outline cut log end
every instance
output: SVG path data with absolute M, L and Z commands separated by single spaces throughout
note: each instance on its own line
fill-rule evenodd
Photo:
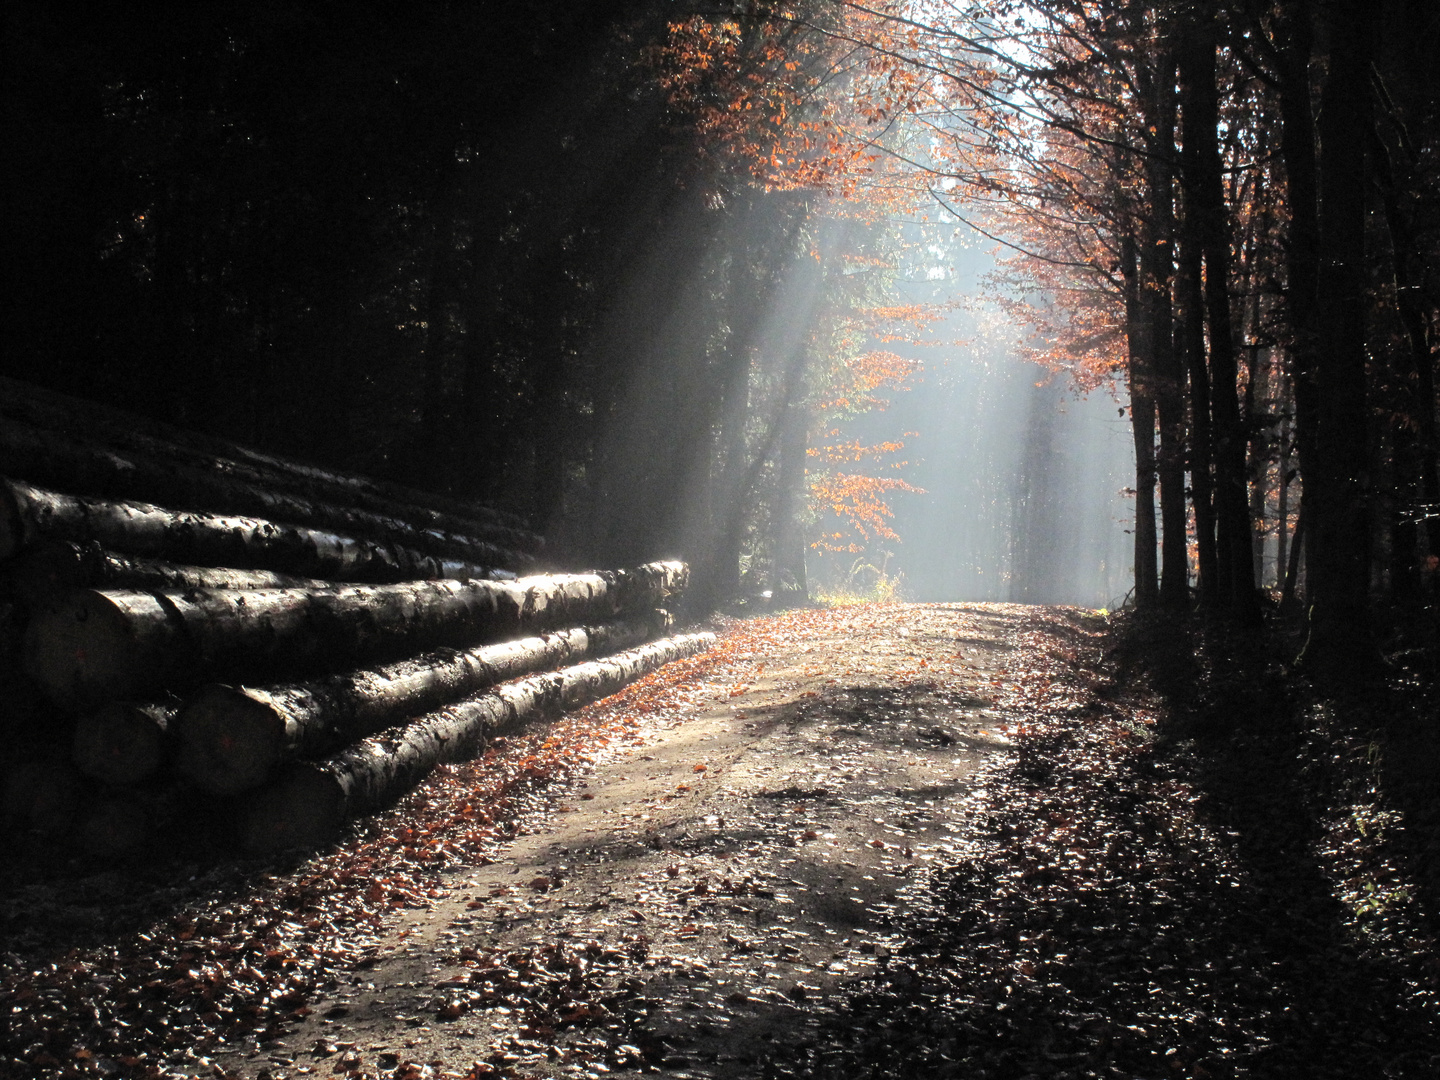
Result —
M 97 545 L 80 545 L 66 542 L 43 541 L 27 546 L 10 567 L 17 593 L 33 607 L 42 605 L 48 597 L 72 588 L 84 587 L 93 583 L 88 572 L 99 550 Z M 0 549 L 4 549 L 4 536 L 0 535 Z M 4 507 L 0 505 L 0 520 L 4 517 Z M 0 533 L 4 532 L 4 525 L 0 522 Z M 5 499 L 0 490 L 0 504 Z
M 146 673 L 146 657 L 129 631 L 126 620 L 103 592 L 79 590 L 62 594 L 36 614 L 27 630 L 25 644 L 25 662 L 28 673 L 52 701 L 63 707 L 77 710 L 97 707 L 108 699 L 132 696 L 138 680 Z
M 76 727 L 74 746 L 74 762 L 83 773 L 111 784 L 126 785 L 137 783 L 158 772 L 166 756 L 169 742 L 168 733 L 171 710 L 164 706 L 123 703 L 113 703 L 79 718 Z
M 333 842 L 339 834 L 347 814 L 347 800 L 338 778 L 322 767 L 298 764 L 285 771 L 277 781 L 250 796 L 240 822 L 240 842 L 247 850 L 259 854 L 272 854 L 295 849 L 312 850 Z
M 236 794 L 264 784 L 280 763 L 286 732 L 285 718 L 261 694 L 217 683 L 200 689 L 185 705 L 176 718 L 179 770 L 206 792 L 221 795 Z

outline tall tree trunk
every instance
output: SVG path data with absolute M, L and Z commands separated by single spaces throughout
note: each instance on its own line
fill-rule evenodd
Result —
M 1197 588 L 1199 604 L 1203 609 L 1214 609 L 1219 601 L 1213 487 L 1213 441 L 1211 419 L 1210 384 L 1205 337 L 1202 274 L 1202 249 L 1188 193 L 1178 235 L 1178 256 L 1177 295 L 1179 310 L 1179 350 L 1183 355 L 1188 375 L 1190 428 L 1189 462 L 1197 551 Z M 1182 170 L 1189 175 L 1193 170 L 1193 140 L 1186 138 L 1182 158 Z
M 1315 670 L 1333 670 L 1336 663 L 1348 667 L 1372 659 L 1368 603 L 1370 478 L 1367 425 L 1365 254 L 1366 154 L 1370 132 L 1370 6 L 1363 0 L 1335 0 L 1321 9 L 1328 25 L 1329 59 L 1318 124 L 1320 148 L 1320 252 L 1317 299 L 1319 342 L 1313 375 L 1315 431 L 1305 478 L 1311 540 L 1307 565 L 1311 622 L 1303 658 Z
M 1277 471 L 1278 475 L 1277 508 L 1277 547 L 1276 570 L 1277 588 L 1284 589 L 1287 576 L 1291 542 L 1290 522 L 1291 504 L 1291 491 L 1294 474 L 1292 467 L 1293 443 L 1293 406 L 1290 380 L 1284 379 L 1283 372 L 1279 381 L 1278 415 L 1276 433 Z
M 1217 135 L 1219 123 L 1216 72 L 1216 28 L 1204 23 L 1189 27 L 1181 43 L 1179 71 L 1186 119 L 1184 128 L 1187 144 L 1193 144 L 1192 171 L 1186 178 L 1190 207 L 1203 245 L 1205 302 L 1210 345 L 1211 401 L 1214 445 L 1217 534 L 1217 566 L 1221 592 L 1228 609 L 1242 623 L 1254 623 L 1261 618 L 1253 575 L 1251 535 L 1246 484 L 1246 443 L 1237 396 L 1238 369 L 1230 306 L 1230 229 L 1224 194 L 1222 161 Z
M 457 264 L 450 201 L 439 197 L 430 211 L 435 218 L 430 237 L 430 261 L 427 275 L 423 318 L 425 325 L 421 354 L 420 397 L 420 416 L 417 435 L 418 447 L 412 467 L 417 475 L 442 473 L 448 440 L 452 436 L 447 389 L 452 342 L 448 324 L 457 288 Z M 445 184 L 438 184 L 436 189 L 443 192 Z
M 726 349 L 719 437 L 721 467 L 712 514 L 712 544 L 706 569 L 710 598 L 716 605 L 738 597 L 741 589 L 740 559 L 745 530 L 744 505 L 748 493 L 746 479 L 749 472 L 746 434 L 751 411 L 750 386 L 754 348 L 764 313 L 764 283 L 748 265 L 742 248 L 733 255 L 729 322 L 731 335 Z
M 1168 609 L 1188 606 L 1188 535 L 1184 480 L 1186 449 L 1185 443 L 1184 368 L 1175 347 L 1175 325 L 1172 294 L 1174 270 L 1174 163 L 1176 106 L 1174 56 L 1167 51 L 1156 54 L 1153 71 L 1143 70 L 1142 92 L 1147 100 L 1150 124 L 1144 168 L 1149 206 L 1140 246 L 1140 304 L 1144 326 L 1143 340 L 1151 368 L 1160 435 L 1157 463 L 1162 527 L 1159 602 Z
M 787 401 L 779 423 L 779 446 L 776 489 L 771 527 L 774 550 L 772 590 L 779 596 L 802 602 L 808 598 L 808 582 L 806 572 L 806 542 L 799 516 L 804 503 L 808 437 L 808 412 L 799 399 L 801 390 L 798 385 Z M 806 365 L 803 355 L 794 362 L 803 370 Z
M 1277 30 L 1283 67 L 1279 90 L 1281 117 L 1281 152 L 1285 167 L 1290 221 L 1286 246 L 1287 298 L 1292 334 L 1290 347 L 1295 410 L 1295 448 L 1302 481 L 1301 503 L 1282 600 L 1286 608 L 1296 596 L 1298 569 L 1303 556 L 1308 574 L 1309 558 L 1299 545 L 1309 546 L 1314 529 L 1308 527 L 1309 477 L 1317 455 L 1315 442 L 1317 426 L 1318 282 L 1320 252 L 1318 167 L 1309 71 L 1314 47 L 1310 5 L 1302 0 L 1292 0 L 1283 7 Z
M 1122 267 L 1126 290 L 1125 300 L 1128 349 L 1128 383 L 1136 461 L 1134 552 L 1135 602 L 1139 608 L 1155 607 L 1159 600 L 1155 508 L 1156 462 L 1155 449 L 1156 408 L 1151 382 L 1152 377 L 1144 354 L 1139 272 L 1134 236 L 1127 232 L 1122 241 Z
M 1388 148 L 1376 133 L 1371 145 L 1389 238 L 1396 312 L 1405 333 L 1407 349 L 1395 350 L 1402 412 L 1394 428 L 1397 445 L 1396 464 L 1401 484 L 1411 495 L 1395 516 L 1396 549 L 1407 562 L 1392 569 L 1407 584 L 1394 590 L 1399 601 L 1418 598 L 1426 587 L 1426 575 L 1420 574 L 1419 557 L 1440 554 L 1440 520 L 1433 516 L 1440 511 L 1440 472 L 1436 472 L 1440 446 L 1437 440 L 1435 410 L 1433 323 L 1425 308 L 1425 261 L 1421 244 L 1417 242 L 1414 219 L 1402 205 L 1395 167 Z M 1404 161 L 1405 172 L 1412 173 L 1418 162 Z

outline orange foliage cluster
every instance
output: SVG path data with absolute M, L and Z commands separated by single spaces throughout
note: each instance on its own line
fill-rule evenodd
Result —
M 831 104 L 820 91 L 830 70 L 823 45 L 783 22 L 697 16 L 670 25 L 670 36 L 655 58 L 673 107 L 689 117 L 703 139 L 702 152 L 728 166 L 736 165 L 769 188 L 788 189 L 803 187 L 838 193 L 852 192 L 857 176 L 869 168 L 876 156 L 847 145 L 838 132 Z
M 878 539 L 897 541 L 898 536 L 888 524 L 893 514 L 886 502 L 886 495 L 895 490 L 923 493 L 923 489 L 918 488 L 899 478 L 828 472 L 813 475 L 810 480 L 811 496 L 825 508 L 842 518 L 866 543 Z M 825 551 L 861 552 L 864 547 L 841 531 L 824 535 L 810 546 Z
M 905 389 L 905 384 L 921 370 L 918 362 L 887 351 L 872 350 L 855 355 L 847 359 L 830 389 L 834 396 L 816 403 L 816 409 L 821 412 L 855 413 L 875 408 L 884 408 L 886 400 L 878 395 L 879 391 L 888 388 L 896 390 Z
M 879 462 L 904 450 L 905 441 L 889 440 L 866 446 L 856 439 L 842 439 L 840 427 L 828 427 L 820 443 L 807 449 L 807 454 L 820 468 L 806 471 L 812 509 L 822 514 L 834 514 L 844 525 L 844 530 L 823 532 L 810 546 L 816 550 L 860 552 L 869 541 L 900 539 L 888 523 L 894 517 L 886 498 L 892 491 L 923 492 L 899 477 L 830 471 L 829 465 L 850 465 L 867 460 Z M 920 371 L 920 363 L 891 352 L 871 350 L 851 356 L 833 382 L 832 397 L 815 405 L 821 414 L 848 416 L 873 409 L 884 409 L 888 400 L 880 392 L 906 389 L 906 383 Z M 896 471 L 909 463 L 904 460 L 887 462 L 882 468 Z M 904 438 L 914 437 L 916 433 L 906 432 Z
M 897 117 L 909 111 L 922 75 L 888 51 L 871 47 L 870 42 L 890 30 L 893 5 L 817 5 L 781 0 L 739 13 L 696 15 L 670 24 L 668 39 L 650 55 L 676 114 L 686 117 L 702 137 L 702 153 L 726 170 L 745 175 L 773 190 L 808 189 L 850 200 L 849 212 L 883 213 L 913 199 L 884 144 Z
M 832 445 L 811 448 L 806 451 L 809 456 L 821 458 L 829 462 L 846 462 L 870 459 L 877 459 L 886 454 L 896 453 L 904 449 L 905 443 L 897 441 L 889 441 L 869 446 L 862 446 L 857 439 Z M 890 468 L 899 468 L 909 463 L 902 461 L 891 465 Z M 832 429 L 830 433 L 831 438 L 839 434 L 839 429 Z M 917 433 L 909 432 L 906 436 L 912 436 Z

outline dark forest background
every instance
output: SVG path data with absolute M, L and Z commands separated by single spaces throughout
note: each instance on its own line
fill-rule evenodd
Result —
M 339 3 L 190 6 L 143 18 L 126 9 L 22 3 L 5 15 L 5 142 L 9 167 L 5 374 L 286 454 L 483 501 L 518 512 L 551 537 L 554 560 L 609 566 L 684 550 L 701 567 L 701 590 L 727 595 L 738 586 L 740 545 L 762 552 L 771 577 L 803 581 L 803 541 L 790 526 L 803 477 L 805 433 L 799 415 L 798 337 L 760 333 L 767 293 L 798 264 L 815 280 L 786 285 L 803 310 L 829 271 L 803 227 L 809 208 L 801 195 L 761 192 L 717 168 L 642 59 L 664 36 L 667 5 L 633 0 L 554 0 L 535 3 Z M 774 403 L 758 409 L 751 386 L 765 362 L 774 370 Z

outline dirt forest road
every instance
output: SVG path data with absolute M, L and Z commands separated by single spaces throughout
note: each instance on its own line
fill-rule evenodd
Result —
M 758 1063 L 814 1025 L 807 1003 L 876 968 L 896 948 L 889 925 L 917 871 L 954 849 L 950 831 L 983 764 L 1009 741 L 1003 732 L 1016 718 L 996 708 L 988 685 L 1011 664 L 1015 611 L 908 606 L 811 614 L 732 629 L 721 656 L 674 686 L 680 707 L 662 711 L 560 792 L 488 866 L 456 872 L 459 882 L 444 900 L 401 918 L 378 957 L 286 1040 L 299 1051 L 323 1039 L 366 1060 L 433 1062 L 461 1074 L 476 1057 L 529 1074 L 559 1076 L 662 1065 L 669 1076 L 753 1076 Z M 556 982 L 563 997 L 537 1008 L 533 982 Z M 286 1051 L 273 1064 L 294 1065 Z
M 514 733 L 475 763 L 442 771 L 394 810 L 359 826 L 340 847 L 282 866 L 164 860 L 124 871 L 58 867 L 0 893 L 1 1075 L 242 1078 L 717 1077 L 1127 1077 L 1421 1077 L 1439 1064 L 1432 973 L 1414 940 L 1400 957 L 1363 944 L 1340 918 L 1326 883 L 1257 857 L 1203 800 L 1184 748 L 1159 751 L 1156 698 L 1122 680 L 1104 655 L 1106 618 L 1080 609 L 895 603 L 797 611 L 724 625 L 718 646 L 540 731 Z

